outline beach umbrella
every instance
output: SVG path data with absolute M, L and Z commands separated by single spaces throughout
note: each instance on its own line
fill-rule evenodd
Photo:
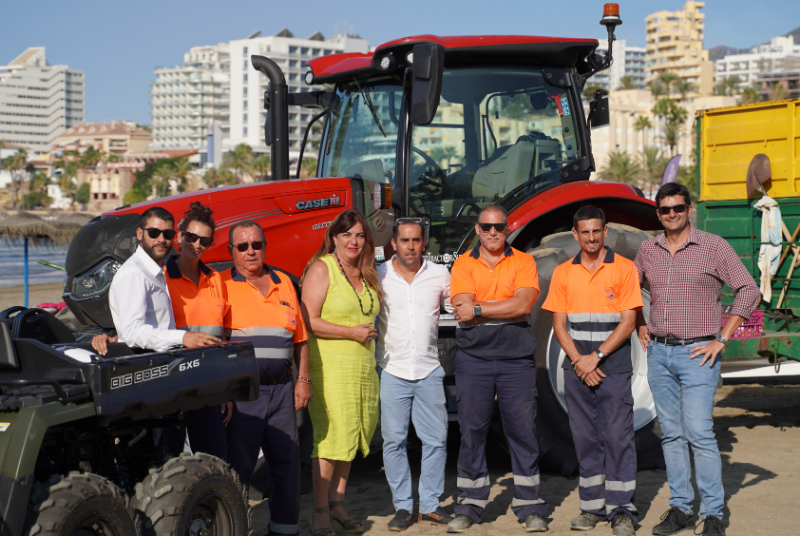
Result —
M 20 212 L 15 214 L 4 215 L 0 214 L 0 240 L 14 244 L 22 243 L 24 247 L 24 304 L 27 308 L 29 304 L 29 268 L 28 245 L 68 245 L 81 227 L 94 216 L 85 214 L 72 214 L 49 217 L 45 219 L 33 214 L 25 212 Z

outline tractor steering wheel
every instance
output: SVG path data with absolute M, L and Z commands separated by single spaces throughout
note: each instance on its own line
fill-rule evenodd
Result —
M 428 184 L 432 186 L 440 187 L 442 185 L 430 179 L 422 176 L 423 167 L 430 166 L 436 169 L 436 175 L 444 176 L 444 172 L 437 162 L 419 148 L 412 146 L 411 148 L 413 152 L 421 156 L 424 160 L 424 164 L 414 165 L 411 170 L 410 177 L 416 177 L 418 185 L 420 183 Z

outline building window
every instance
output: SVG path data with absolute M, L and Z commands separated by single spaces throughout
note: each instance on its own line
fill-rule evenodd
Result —
M 243 57 L 245 57 L 246 58 L 248 53 L 248 49 L 249 48 L 245 47 L 243 49 Z
M 298 47 L 294 46 L 290 46 L 289 49 L 289 54 L 296 54 L 298 49 Z
M 248 65 L 248 61 L 246 59 L 244 60 L 243 61 L 243 69 L 246 70 L 247 70 Z
M 248 95 L 247 91 L 248 89 L 249 88 L 245 87 L 243 89 L 243 96 L 247 97 L 246 96 Z
M 243 81 L 245 84 L 248 80 L 248 75 L 245 73 L 243 76 Z
M 307 47 L 302 47 L 300 51 L 300 54 L 304 56 L 309 54 L 309 48 Z
M 243 109 L 245 109 L 245 111 L 248 107 L 248 102 L 249 101 L 245 100 L 243 102 Z
M 243 135 L 246 136 L 248 135 L 248 131 L 247 127 L 244 127 L 243 130 Z
M 248 120 L 246 112 L 244 115 L 243 113 L 243 122 L 246 123 L 247 123 Z

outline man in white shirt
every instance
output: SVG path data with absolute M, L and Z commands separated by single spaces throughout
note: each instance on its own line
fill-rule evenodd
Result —
M 428 261 L 420 256 L 425 248 L 423 221 L 419 218 L 399 218 L 394 226 L 392 242 L 396 255 L 377 269 L 384 297 L 378 318 L 377 362 L 381 369 L 381 428 L 384 441 L 383 451 L 385 472 L 392 492 L 396 514 L 389 524 L 389 531 L 404 531 L 412 522 L 413 501 L 411 475 L 406 449 L 409 422 L 413 421 L 415 430 L 423 445 L 422 468 L 419 483 L 419 523 L 445 526 L 453 518 L 440 506 L 439 497 L 444 491 L 444 478 L 448 421 L 443 381 L 445 373 L 439 362 L 436 342 L 441 305 L 450 313 L 450 274 L 446 267 Z
M 120 341 L 132 347 L 161 351 L 180 346 L 196 347 L 219 342 L 218 338 L 211 335 L 175 329 L 175 322 L 165 274 L 162 265 L 171 248 L 175 234 L 173 216 L 166 210 L 160 207 L 152 207 L 142 214 L 137 234 L 139 245 L 136 251 L 122 266 L 115 275 L 109 290 L 109 304 L 113 320 Z

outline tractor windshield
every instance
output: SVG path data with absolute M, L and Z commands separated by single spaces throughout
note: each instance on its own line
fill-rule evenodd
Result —
M 428 217 L 431 221 L 430 240 L 426 253 L 433 262 L 449 264 L 454 258 L 461 243 L 473 227 L 479 210 L 484 206 L 506 200 L 521 193 L 526 198 L 559 182 L 559 170 L 580 156 L 574 120 L 575 105 L 568 91 L 545 83 L 541 69 L 491 67 L 445 70 L 441 100 L 435 119 L 430 125 L 413 126 L 409 170 L 409 215 Z
M 391 182 L 393 186 L 397 151 L 397 137 L 402 96 L 402 87 L 393 85 L 357 85 L 353 83 L 339 94 L 340 98 L 331 110 L 333 115 L 325 144 L 321 149 L 323 160 L 322 177 L 360 175 L 366 179 L 378 182 Z M 370 176 L 378 174 L 379 169 L 381 176 Z

